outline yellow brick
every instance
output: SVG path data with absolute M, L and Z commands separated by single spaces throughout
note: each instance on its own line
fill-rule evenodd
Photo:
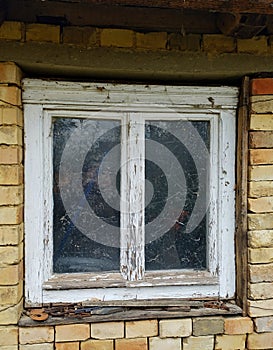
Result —
M 2 350 L 18 350 L 18 345 L 10 345 L 6 346 L 2 346 L 1 349 Z
M 55 25 L 39 24 L 35 23 L 37 24 L 27 24 L 26 27 L 26 41 L 31 41 L 50 42 L 59 43 L 60 39 L 60 27 Z
M 22 161 L 23 154 L 22 153 L 22 147 L 18 146 L 2 146 L 4 145 L 0 146 L 0 164 L 9 165 L 16 164 L 20 164 Z
M 255 248 L 269 247 L 273 247 L 273 230 L 262 230 L 260 231 L 252 231 L 248 233 L 248 243 L 250 247 Z
M 168 350 L 166 349 L 175 350 L 181 350 L 182 348 L 181 343 L 181 339 L 177 338 L 160 338 L 156 337 L 154 338 L 150 338 L 149 341 L 149 350 Z M 202 350 L 204 350 L 203 347 Z
M 272 332 L 273 332 L 273 317 L 260 317 L 262 318 L 257 318 L 254 320 L 255 326 L 255 330 L 257 333 Z
M 273 180 L 273 166 L 271 165 L 261 165 L 259 166 L 250 166 L 249 169 L 249 180 L 252 181 L 256 181 Z
M 187 337 L 191 335 L 192 331 L 192 321 L 189 317 L 184 319 L 166 320 L 161 320 L 159 323 L 159 331 L 160 337 Z
M 273 314 L 273 299 L 268 299 L 270 300 L 263 300 L 253 301 L 249 300 L 248 303 L 248 312 L 249 316 L 254 317 L 268 316 L 272 316 Z
M 0 205 L 17 205 L 23 203 L 23 187 L 21 186 L 0 186 Z
M 261 349 L 263 350 L 268 349 L 272 349 L 273 343 L 273 333 L 266 333 L 256 334 L 254 333 L 248 336 L 247 345 L 247 349 L 256 349 L 254 350 Z
M 249 198 L 248 201 L 248 209 L 252 212 L 256 213 L 260 213 L 273 212 L 273 197 L 260 197 L 262 198 L 257 198 L 253 199 Z
M 3 225 L 12 225 L 22 223 L 23 219 L 23 208 L 20 204 L 20 206 L 15 206 L 9 207 L 1 206 L 0 209 L 0 224 Z
M 0 27 L 0 37 L 1 39 L 12 40 L 21 40 L 22 36 L 22 25 L 20 22 L 16 22 L 10 21 L 11 22 L 6 21 L 2 23 L 2 24 Z
M 260 264 L 254 265 L 250 264 L 249 267 L 249 279 L 251 283 L 268 282 L 272 282 L 273 280 L 273 264 Z
M 0 165 L 0 184 L 5 185 L 15 185 L 22 184 L 23 180 L 23 167 L 20 165 L 16 165 L 12 166 L 8 165 Z
M 14 305 L 18 303 L 21 299 L 23 296 L 23 285 L 22 281 L 17 285 L 13 286 L 9 286 L 1 287 L 0 285 L 0 305 Z
M 19 350 L 53 350 L 54 348 L 54 344 L 52 343 L 43 343 L 41 344 L 33 344 L 21 345 L 19 346 Z
M 251 149 L 249 152 L 250 158 L 249 156 L 250 164 L 272 164 L 273 162 L 273 149 Z
M 260 114 L 256 115 L 252 114 L 250 120 L 250 129 L 255 130 L 273 130 L 273 115 L 269 114 Z
M 146 320 L 142 321 L 134 321 L 126 322 L 125 325 L 125 330 L 126 338 L 136 338 L 152 336 L 157 336 L 158 334 L 158 324 L 157 320 Z
M 212 34 L 208 35 L 203 35 L 203 47 L 204 51 L 210 53 L 214 54 L 219 53 L 230 53 L 235 51 L 235 42 L 234 38 L 225 36 L 226 35 L 215 35 Z
M 55 331 L 56 331 L 55 340 L 58 342 L 72 341 L 85 340 L 89 338 L 90 336 L 90 328 L 89 324 L 72 324 L 70 325 L 62 325 L 56 326 Z
M 136 338 L 132 339 L 119 339 L 115 340 L 115 350 L 147 350 L 148 348 L 148 343 L 147 338 Z
M 4 267 L 0 267 L 0 285 L 2 286 L 6 285 L 6 286 L 10 285 L 14 285 L 20 283 L 18 282 L 23 280 L 23 265 L 22 260 L 19 264 L 15 265 L 8 266 Z
M 246 335 L 218 335 L 220 336 L 216 336 L 216 344 L 214 349 L 217 350 L 230 350 L 234 349 L 239 350 L 245 350 L 245 347 Z
M 91 336 L 92 338 L 103 339 L 112 339 L 123 338 L 124 336 L 124 323 L 122 322 L 107 322 L 105 323 L 97 323 L 91 324 Z
M 201 336 L 199 337 L 192 337 L 184 338 L 183 341 L 183 350 L 213 350 L 214 346 L 214 337 L 212 336 Z
M 145 33 L 147 34 L 141 33 L 136 33 L 136 44 L 138 48 L 151 49 L 166 49 L 167 43 L 167 33 L 163 32 L 154 32 L 150 33 Z
M 259 95 L 257 96 L 253 96 L 250 98 L 251 104 L 251 108 L 252 112 L 262 114 L 269 113 L 273 113 L 273 96 L 271 95 Z M 251 129 L 256 130 L 273 130 L 272 127 L 271 122 L 270 124 L 267 128 L 267 125 L 261 126 L 256 129 L 254 129 L 251 125 Z M 273 118 L 269 114 L 268 118 L 269 117 L 268 119 Z M 265 118 L 265 115 L 263 115 L 263 118 Z M 263 122 L 266 123 L 266 121 Z
M 267 41 L 267 37 L 263 36 L 259 37 L 255 37 L 250 39 L 237 39 L 237 49 L 239 53 L 261 54 L 265 54 L 269 50 Z
M 87 340 L 89 341 L 81 342 L 81 350 L 113 350 L 114 348 L 114 344 L 113 340 Z M 66 348 L 62 350 L 67 350 Z
M 21 85 L 22 73 L 20 69 L 15 63 L 11 62 L 4 62 L 0 63 L 0 79 L 1 83 L 9 83 L 16 84 L 20 86 Z M 1 35 L 1 26 L 0 28 L 0 37 Z
M 23 126 L 23 115 L 22 110 L 18 107 L 14 107 L 10 106 L 8 107 L 0 106 L 0 113 L 1 121 L 2 119 L 1 125 L 14 125 Z
M 12 105 L 15 106 L 21 106 L 21 91 L 18 87 L 14 86 L 2 85 L 0 87 L 0 106 L 4 106 L 7 107 Z
M 45 326 L 41 327 L 30 327 L 20 328 L 19 331 L 19 343 L 22 344 L 29 344 L 42 343 L 53 342 L 54 340 L 54 327 L 50 326 Z
M 268 299 L 273 298 L 273 283 L 269 282 L 271 283 L 256 283 L 254 284 L 250 283 L 249 286 L 249 290 L 248 294 L 250 299 Z M 273 253 L 272 255 L 272 262 L 273 260 Z
M 100 38 L 101 46 L 126 47 L 131 47 L 133 46 L 134 32 L 130 30 L 120 29 L 102 29 Z
M 55 350 L 79 350 L 80 347 L 80 343 L 78 342 L 67 342 L 65 343 L 55 343 Z M 82 346 L 81 350 L 84 349 Z M 112 350 L 112 348 L 110 349 Z
M 273 196 L 273 181 L 262 181 L 258 182 L 250 182 L 249 184 L 248 193 L 249 197 L 262 197 Z
M 225 323 L 224 326 L 225 330 L 225 334 L 234 335 L 244 334 L 253 332 L 253 323 L 250 317 L 231 317 L 225 319 Z
M 248 251 L 248 259 L 250 263 L 272 263 L 273 261 L 273 248 L 265 248 L 251 249 L 251 247 Z
M 273 214 L 271 213 L 262 214 L 264 213 L 260 214 L 248 214 L 248 226 L 249 230 L 263 230 L 272 229 L 273 227 Z
M 23 308 L 23 298 L 17 305 L 8 307 L 6 306 L 0 306 L 0 325 L 15 325 L 17 324 L 22 312 Z
M 18 327 L 10 326 L 4 326 L 6 327 L 0 326 L 0 346 L 1 350 L 4 346 L 8 346 L 15 345 L 18 343 Z
M 18 245 L 23 239 L 23 224 L 19 224 L 21 225 L 9 226 L 0 226 L 0 246 L 7 245 Z
M 13 145 L 18 145 L 22 146 L 22 129 L 19 127 L 15 125 L 13 126 L 0 126 L 0 144 Z
M 96 28 L 88 27 L 77 27 L 73 26 L 71 27 L 67 26 L 69 27 L 64 27 L 63 32 L 63 43 L 67 44 L 71 44 L 79 46 L 84 46 L 91 47 L 96 45 L 97 43 L 97 35 L 98 31 Z
M 5 265 L 10 265 L 17 264 L 22 260 L 23 254 L 23 245 L 22 243 L 18 246 L 12 246 L 0 247 L 0 267 L 5 267 Z
M 252 131 L 254 132 L 249 132 L 249 148 L 273 148 L 273 131 Z

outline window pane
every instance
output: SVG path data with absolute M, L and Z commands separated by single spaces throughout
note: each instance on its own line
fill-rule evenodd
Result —
M 145 128 L 145 150 L 146 156 L 145 209 L 145 258 L 146 270 L 157 270 L 190 268 L 201 269 L 206 268 L 206 244 L 208 215 L 207 210 L 208 205 L 209 161 L 210 126 L 208 121 L 147 121 Z
M 120 210 L 119 205 L 120 201 L 119 194 L 120 142 L 120 122 L 111 120 L 97 120 L 69 118 L 55 118 L 53 125 L 53 157 L 54 185 L 53 189 L 54 205 L 53 229 L 54 235 L 54 261 L 53 266 L 54 272 L 82 272 L 119 270 L 119 240 Z

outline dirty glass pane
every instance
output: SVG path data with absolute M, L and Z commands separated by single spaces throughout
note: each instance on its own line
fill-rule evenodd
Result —
M 206 242 L 208 217 L 207 213 L 208 203 L 209 159 L 210 126 L 208 121 L 147 121 L 145 127 L 145 150 L 146 154 L 145 173 L 146 178 L 145 187 L 146 198 L 145 209 L 145 252 L 146 270 L 187 269 L 185 268 L 200 269 L 206 269 Z
M 120 223 L 119 192 L 120 144 L 120 121 L 71 118 L 55 118 L 53 125 L 53 172 L 54 184 L 53 188 L 54 210 L 53 226 L 54 238 L 53 268 L 55 272 L 61 273 L 68 272 L 77 272 L 108 271 L 119 270 L 119 227 Z

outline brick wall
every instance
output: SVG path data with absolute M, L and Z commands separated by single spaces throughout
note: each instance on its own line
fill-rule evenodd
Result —
M 18 327 L 18 320 L 22 311 L 23 261 L 23 166 L 22 115 L 20 93 L 21 72 L 14 63 L 0 63 L 0 69 L 0 349 L 6 350 L 37 350 L 109 350 L 117 350 L 128 349 L 132 350 L 191 349 L 213 350 L 248 349 L 273 349 L 273 79 L 253 79 L 251 86 L 251 112 L 249 136 L 249 193 L 248 204 L 249 214 L 248 221 L 249 263 L 246 271 L 249 280 L 248 317 L 190 317 L 173 320 L 140 320 L 133 322 L 118 322 L 67 324 L 52 326 Z M 97 45 L 139 49 L 204 51 L 210 54 L 225 52 L 248 52 L 258 54 L 272 51 L 270 42 L 265 36 L 248 40 L 237 40 L 219 35 L 188 35 L 184 37 L 174 33 L 138 33 L 128 30 L 118 30 L 72 27 L 61 28 L 57 26 L 11 22 L 5 22 L 0 28 L 0 39 L 4 40 L 31 41 L 46 41 L 84 46 Z

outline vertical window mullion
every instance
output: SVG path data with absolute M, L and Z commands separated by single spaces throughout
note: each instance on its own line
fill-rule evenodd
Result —
M 121 272 L 124 278 L 131 281 L 143 279 L 144 273 L 144 228 L 145 222 L 144 218 L 145 196 L 144 190 L 145 180 L 145 150 L 144 124 L 141 120 L 140 114 L 135 113 L 131 113 L 126 117 L 126 122 L 122 129 L 121 174 Z

